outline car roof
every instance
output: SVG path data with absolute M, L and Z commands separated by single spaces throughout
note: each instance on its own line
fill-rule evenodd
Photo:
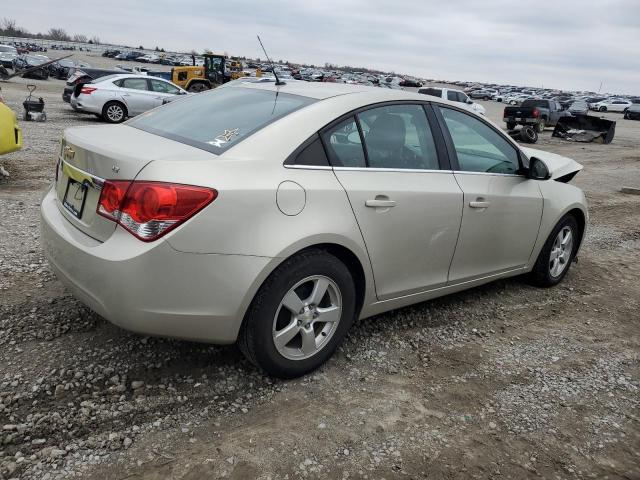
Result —
M 303 96 L 320 100 L 322 100 L 337 96 L 364 93 L 376 94 L 377 101 L 412 100 L 418 100 L 425 101 L 425 97 L 441 100 L 439 98 L 404 90 L 390 89 L 372 86 L 336 83 L 314 82 L 308 82 L 300 80 L 293 80 L 287 79 L 284 85 L 276 86 L 274 81 L 268 81 L 252 78 L 247 78 L 230 82 L 221 88 L 248 88 Z
M 109 79 L 106 81 L 111 81 L 123 78 L 135 78 L 150 79 L 154 79 L 163 81 L 167 82 L 167 80 L 162 78 L 149 75 L 145 75 L 136 73 L 129 73 L 123 72 L 125 73 L 120 73 L 109 75 Z M 101 80 L 101 78 L 97 78 L 96 80 Z M 94 83 L 99 83 L 98 81 Z

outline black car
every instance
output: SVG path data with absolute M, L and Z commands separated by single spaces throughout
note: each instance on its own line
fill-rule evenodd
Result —
M 624 113 L 624 117 L 625 119 L 634 120 L 640 120 L 640 104 L 638 104 L 634 103 L 626 109 Z
M 412 79 L 403 79 L 403 80 L 399 82 L 399 86 L 404 87 L 421 87 L 424 85 L 420 81 Z
M 101 69 L 77 67 L 73 67 L 70 71 L 66 84 L 63 91 L 62 97 L 65 102 L 69 103 L 72 95 L 76 86 L 80 84 L 88 83 L 98 78 L 109 75 L 116 74 L 120 74 L 124 73 L 124 70 L 115 70 Z
M 38 66 L 50 61 L 48 57 L 42 55 L 26 54 L 21 54 L 13 60 L 13 69 L 17 72 Z M 44 80 L 49 77 L 49 71 L 47 66 L 33 70 L 22 75 L 23 78 L 43 79 Z
M 76 63 L 71 60 L 67 59 L 62 59 L 58 61 L 49 65 L 49 70 L 50 76 L 56 78 L 65 80 L 68 78 L 71 71 L 76 68 L 90 68 L 90 65 L 83 63 Z

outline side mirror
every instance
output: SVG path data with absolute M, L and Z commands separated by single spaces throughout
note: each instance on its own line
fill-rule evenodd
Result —
M 532 157 L 530 160 L 529 170 L 528 173 L 528 178 L 535 180 L 546 180 L 550 178 L 550 173 L 545 163 L 540 159 L 536 157 Z
M 467 99 L 466 103 L 468 104 L 472 104 L 474 103 L 473 100 L 469 99 Z

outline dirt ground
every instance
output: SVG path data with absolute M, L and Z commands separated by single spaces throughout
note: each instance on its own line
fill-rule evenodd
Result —
M 272 380 L 250 366 L 234 347 L 220 347 L 133 335 L 108 323 L 75 301 L 49 271 L 39 246 L 39 200 L 52 179 L 58 139 L 66 126 L 98 123 L 96 117 L 77 115 L 61 100 L 62 80 L 33 81 L 46 102 L 47 123 L 22 123 L 26 148 L 0 159 L 11 177 L 0 181 L 0 478 L 59 479 L 254 479 L 332 478 L 367 479 L 524 479 L 640 479 L 640 196 L 619 193 L 621 185 L 640 187 L 640 124 L 608 113 L 618 121 L 616 137 L 611 145 L 575 144 L 552 138 L 548 129 L 536 147 L 575 158 L 586 167 L 573 181 L 587 192 L 591 217 L 587 238 L 580 257 L 561 286 L 538 290 L 515 278 L 358 322 L 334 358 L 313 375 L 287 382 Z M 0 87 L 9 106 L 21 113 L 27 80 L 17 79 Z M 503 104 L 485 102 L 489 118 L 500 121 Z M 107 66 L 111 60 L 84 57 L 97 66 Z

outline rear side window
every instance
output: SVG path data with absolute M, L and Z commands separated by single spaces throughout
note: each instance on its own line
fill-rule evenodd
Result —
M 439 169 L 437 153 L 435 145 L 424 109 L 419 105 L 411 105 L 404 104 L 386 106 L 370 109 L 357 115 L 362 129 L 370 168 L 411 169 Z
M 148 90 L 147 80 L 138 78 L 128 78 L 123 80 L 122 85 L 123 89 L 124 88 L 139 90 Z
M 358 128 L 354 117 L 350 117 L 341 122 L 325 130 L 321 135 L 329 157 L 332 166 L 337 167 L 355 167 L 362 168 L 366 166 L 365 157 Z
M 442 89 L 434 88 L 421 88 L 418 93 L 422 94 L 431 95 L 440 98 L 442 97 Z
M 305 147 L 300 152 L 291 162 L 286 163 L 303 166 L 329 166 L 329 162 L 326 155 L 321 141 L 319 136 L 315 135 L 314 140 Z
M 221 87 L 209 92 L 191 95 L 141 115 L 128 122 L 127 125 L 217 154 L 221 153 L 267 125 L 315 101 L 314 99 L 302 96 L 250 88 L 234 87 Z

